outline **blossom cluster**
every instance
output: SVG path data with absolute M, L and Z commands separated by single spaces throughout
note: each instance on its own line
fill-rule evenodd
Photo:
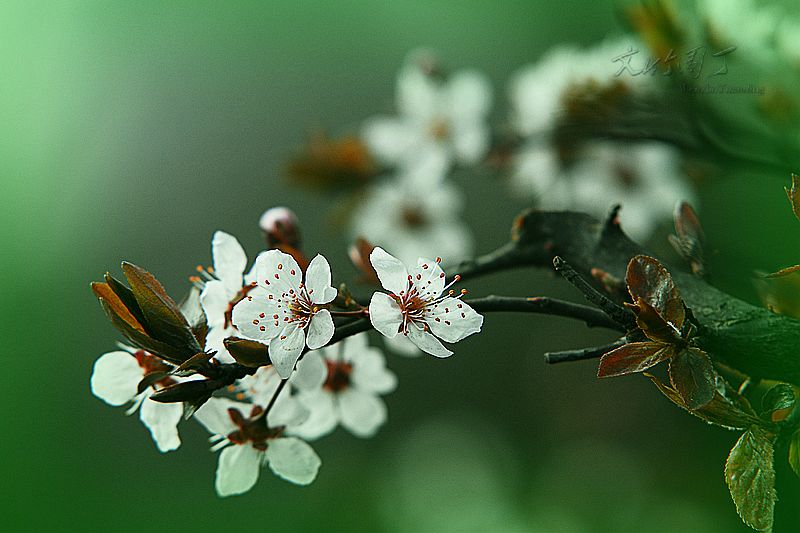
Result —
M 226 339 L 243 338 L 260 344 L 268 352 L 269 362 L 203 403 L 192 416 L 212 434 L 212 450 L 220 451 L 215 486 L 220 497 L 248 492 L 257 481 L 261 467 L 266 465 L 279 477 L 302 486 L 314 481 L 322 461 L 308 442 L 330 434 L 339 424 L 357 437 L 372 437 L 387 420 L 387 407 L 382 397 L 397 388 L 396 376 L 387 367 L 383 351 L 370 345 L 367 332 L 334 340 L 336 314 L 352 319 L 352 311 L 336 311 L 338 290 L 332 286 L 331 265 L 319 254 L 302 269 L 296 258 L 275 248 L 260 253 L 249 270 L 247 256 L 236 238 L 219 230 L 212 238 L 213 268 L 199 269 L 203 277 L 194 277 L 193 299 L 200 306 L 206 322 L 205 352 L 216 366 L 236 361 L 236 354 L 230 352 Z M 440 342 L 453 343 L 480 331 L 484 319 L 449 288 L 460 279 L 458 275 L 448 283 L 438 260 L 419 259 L 411 268 L 379 247 L 370 252 L 371 263 L 385 292 L 374 292 L 368 307 L 360 307 L 355 314 L 370 321 L 373 328 L 388 338 L 402 337 L 419 349 L 439 358 L 453 353 Z M 128 415 L 139 409 L 142 422 L 150 431 L 159 451 L 175 451 L 181 444 L 177 428 L 186 408 L 180 402 L 162 403 L 151 398 L 154 392 L 197 377 L 144 350 L 123 345 L 120 350 L 104 354 L 95 363 L 91 380 L 92 393 L 112 406 L 131 404 Z

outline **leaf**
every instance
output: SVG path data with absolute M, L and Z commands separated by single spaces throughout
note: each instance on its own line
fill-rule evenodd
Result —
M 141 394 L 143 392 L 149 387 L 165 379 L 170 377 L 170 373 L 166 371 L 154 371 L 146 374 L 138 384 L 137 389 L 137 394 Z
M 786 383 L 779 383 L 768 390 L 764 395 L 762 399 L 762 414 L 771 414 L 776 411 L 791 408 L 795 402 L 795 396 L 793 387 Z
M 710 402 L 716 392 L 716 382 L 714 369 L 710 359 L 705 352 L 697 348 L 689 348 L 676 353 L 671 359 L 669 367 L 669 378 L 673 387 L 681 396 L 689 409 L 697 409 Z
M 800 219 L 800 178 L 798 175 L 792 174 L 791 178 L 792 180 L 791 188 L 785 188 L 785 190 L 790 202 L 794 213 L 796 218 Z
M 762 429 L 754 427 L 744 433 L 733 447 L 726 461 L 725 470 L 726 481 L 739 515 L 747 525 L 758 531 L 770 531 L 773 524 L 774 505 L 776 500 L 774 467 L 773 462 L 773 438 Z
M 626 344 L 603 355 L 600 360 L 597 376 L 601 378 L 619 376 L 644 371 L 669 358 L 673 351 L 671 346 L 652 342 L 634 342 Z
M 634 304 L 630 304 L 625 301 L 625 306 L 633 311 L 636 316 L 636 323 L 649 339 L 660 343 L 671 344 L 682 342 L 681 333 L 671 324 L 663 319 L 661 315 L 651 305 L 641 298 L 637 298 Z
M 180 364 L 186 357 L 183 351 L 160 341 L 152 338 L 145 332 L 133 326 L 117 313 L 117 308 L 113 307 L 105 298 L 99 298 L 102 307 L 114 326 L 136 347 L 143 349 L 168 361 L 174 364 Z
M 677 237 L 670 236 L 670 242 L 679 254 L 690 263 L 693 273 L 699 276 L 705 275 L 704 255 L 705 237 L 702 227 L 694 209 L 686 202 L 681 202 L 676 207 L 674 215 L 674 224 Z
M 109 316 L 113 315 L 133 329 L 145 335 L 145 329 L 139 320 L 135 317 L 124 303 L 107 283 L 94 282 L 90 285 L 92 290 L 101 303 L 105 302 L 104 308 Z
M 787 267 L 775 272 L 763 275 L 763 278 L 767 279 L 784 277 L 797 272 L 800 271 L 800 263 L 789 267 Z
M 760 299 L 765 307 L 776 313 L 793 317 L 800 318 L 800 273 L 797 266 L 790 273 L 788 269 L 769 275 L 762 275 L 755 278 L 753 282 Z
M 664 384 L 657 378 L 650 373 L 643 374 L 650 379 L 663 395 L 675 404 L 693 415 L 711 424 L 730 429 L 744 429 L 760 422 L 755 417 L 746 412 L 731 400 L 716 392 L 712 400 L 703 406 L 694 410 L 689 408 L 679 393 L 674 389 Z
M 800 429 L 794 433 L 790 439 L 789 448 L 789 458 L 788 456 L 789 463 L 796 475 L 800 476 Z
M 107 271 L 104 276 L 105 281 L 113 292 L 117 295 L 122 302 L 147 331 L 147 322 L 132 291 L 120 281 L 115 278 Z
M 658 260 L 648 256 L 638 255 L 631 259 L 627 267 L 626 280 L 629 292 L 634 302 L 641 298 L 653 307 L 662 318 L 675 326 L 679 331 L 682 327 L 685 319 L 685 311 L 683 302 L 669 272 Z
M 131 263 L 123 262 L 122 267 L 134 295 L 149 326 L 148 331 L 152 337 L 181 349 L 185 352 L 185 359 L 202 350 L 190 328 L 188 323 L 173 300 L 166 293 L 162 286 L 150 273 Z
M 211 352 L 199 352 L 185 361 L 172 372 L 174 374 L 184 376 L 193 374 L 197 370 L 206 367 L 209 361 L 216 353 L 215 350 Z
M 194 380 L 177 383 L 161 389 L 153 393 L 150 397 L 153 400 L 162 403 L 173 403 L 187 401 L 195 401 L 200 399 L 209 397 L 212 393 L 223 386 L 223 383 L 217 380 Z
M 223 340 L 224 345 L 237 362 L 245 366 L 254 367 L 266 366 L 271 364 L 268 351 L 268 346 L 262 343 L 256 341 L 234 337 L 229 337 Z

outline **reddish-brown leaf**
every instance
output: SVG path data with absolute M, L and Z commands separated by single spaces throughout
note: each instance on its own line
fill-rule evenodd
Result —
M 607 353 L 601 357 L 597 373 L 598 377 L 614 377 L 644 371 L 669 358 L 674 351 L 670 345 L 651 342 L 634 342 L 626 344 Z
M 628 265 L 626 276 L 626 281 L 629 292 L 634 302 L 641 298 L 654 308 L 663 319 L 673 324 L 679 331 L 682 327 L 685 319 L 685 312 L 683 302 L 669 272 L 659 261 L 649 256 L 640 255 L 631 259 Z
M 635 304 L 626 304 L 626 306 L 636 314 L 636 323 L 649 339 L 660 343 L 673 344 L 681 340 L 680 331 L 673 325 L 664 320 L 660 314 L 648 303 L 644 299 L 638 298 Z
M 794 174 L 793 173 L 791 177 L 792 181 L 791 188 L 785 188 L 788 197 L 792 207 L 793 212 L 798 219 L 800 219 L 800 176 Z
M 145 335 L 145 329 L 141 324 L 107 283 L 93 282 L 90 287 L 98 299 L 107 306 L 110 311 L 131 328 Z
M 227 337 L 223 342 L 228 351 L 239 364 L 250 367 L 258 367 L 272 364 L 269 355 L 268 346 L 262 343 L 252 340 L 235 337 Z
M 693 273 L 701 276 L 705 274 L 704 260 L 705 235 L 699 220 L 693 208 L 686 202 L 681 202 L 676 208 L 674 215 L 674 224 L 677 237 L 670 236 L 670 241 L 679 253 L 690 263 Z
M 669 372 L 670 381 L 673 387 L 681 396 L 689 409 L 697 409 L 709 403 L 713 398 L 716 391 L 716 382 L 715 373 L 710 359 L 705 352 L 697 348 L 688 348 L 675 354 L 670 361 Z

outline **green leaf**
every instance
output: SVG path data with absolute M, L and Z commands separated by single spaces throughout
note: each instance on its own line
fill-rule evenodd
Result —
M 271 364 L 268 351 L 268 346 L 256 341 L 234 337 L 230 337 L 223 340 L 224 345 L 237 362 L 245 366 L 254 367 L 266 366 Z
M 626 344 L 603 355 L 600 360 L 597 376 L 601 378 L 619 376 L 644 371 L 669 358 L 673 352 L 672 347 L 668 345 L 650 342 L 635 342 Z
M 152 337 L 182 350 L 186 359 L 202 350 L 187 321 L 175 303 L 166 293 L 161 285 L 152 274 L 137 266 L 123 261 L 122 267 L 134 295 L 148 324 L 148 331 Z
M 792 436 L 790 440 L 789 447 L 789 463 L 796 475 L 800 476 L 800 430 L 797 430 Z
M 772 437 L 762 429 L 754 427 L 744 433 L 733 447 L 726 461 L 725 470 L 726 481 L 739 515 L 747 525 L 758 531 L 772 531 L 774 507 L 776 499 L 773 457 L 774 453 Z
M 683 302 L 667 269 L 656 259 L 643 255 L 639 255 L 632 258 L 627 266 L 626 281 L 629 292 L 634 302 L 641 298 L 654 308 L 663 319 L 673 324 L 679 331 L 682 327 L 685 319 L 685 311 Z
M 643 374 L 650 379 L 663 395 L 675 404 L 693 415 L 711 424 L 728 429 L 744 429 L 759 423 L 759 420 L 741 408 L 732 400 L 716 392 L 711 401 L 697 409 L 690 409 L 677 391 L 663 383 L 650 373 Z
M 688 348 L 677 353 L 672 357 L 669 367 L 669 378 L 673 387 L 681 396 L 689 409 L 697 409 L 711 401 L 716 392 L 716 381 L 714 369 L 709 357 L 705 352 L 697 348 Z
M 762 414 L 770 414 L 775 411 L 792 407 L 795 402 L 795 397 L 793 387 L 786 383 L 779 383 L 768 390 L 762 398 Z

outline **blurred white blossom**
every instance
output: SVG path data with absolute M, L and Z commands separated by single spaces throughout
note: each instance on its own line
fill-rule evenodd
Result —
M 353 238 L 362 237 L 373 243 L 383 246 L 405 262 L 415 261 L 419 257 L 441 255 L 453 261 L 464 259 L 472 254 L 474 244 L 472 234 L 460 216 L 464 203 L 464 196 L 462 191 L 446 179 L 447 163 L 441 152 L 423 149 L 414 163 L 403 166 L 395 176 L 379 182 L 367 190 L 364 198 L 351 215 L 351 231 Z
M 363 128 L 362 138 L 372 153 L 383 162 L 390 165 L 400 165 L 414 159 L 421 149 L 434 149 L 442 153 L 448 163 L 455 161 L 461 164 L 475 164 L 485 155 L 489 145 L 490 132 L 485 120 L 491 108 L 492 90 L 486 76 L 471 70 L 458 71 L 445 77 L 438 70 L 435 58 L 427 51 L 412 52 L 398 74 L 396 92 L 397 116 L 379 116 L 368 119 Z

